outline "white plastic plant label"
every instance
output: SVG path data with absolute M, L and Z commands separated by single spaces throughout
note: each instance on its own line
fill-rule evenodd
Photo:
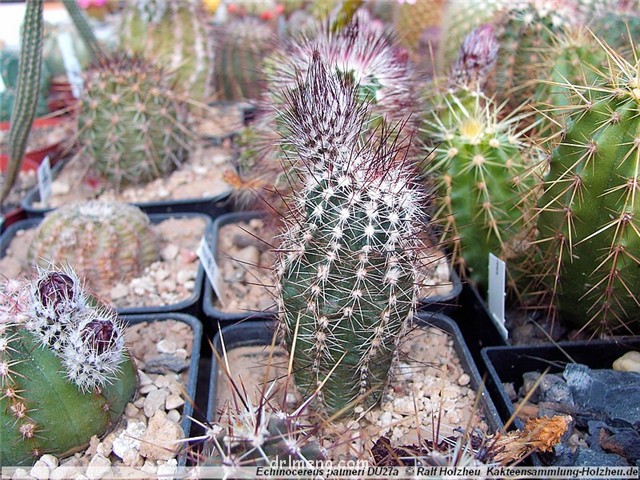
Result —
M 3 78 L 1 74 L 0 77 L 0 93 L 2 93 L 6 90 L 6 86 Z
M 46 156 L 43 160 L 39 166 L 37 170 L 37 177 L 39 194 L 41 202 L 47 205 L 52 193 L 52 175 L 50 161 L 49 156 Z
M 202 264 L 208 278 L 219 301 L 223 304 L 223 300 L 219 283 L 220 281 L 219 269 L 216 262 L 214 255 L 205 237 L 203 237 L 196 252 Z
M 506 263 L 494 255 L 490 253 L 489 258 L 488 296 L 489 310 L 493 321 L 505 340 L 508 338 L 508 331 L 505 326 L 505 279 Z
M 72 93 L 76 99 L 81 97 L 84 87 L 84 81 L 82 77 L 81 68 L 79 61 L 74 48 L 72 38 L 70 32 L 61 32 L 56 39 L 61 52 L 68 80 L 71 86 Z

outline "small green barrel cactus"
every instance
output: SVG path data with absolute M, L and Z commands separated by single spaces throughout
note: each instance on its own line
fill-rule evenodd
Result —
M 158 259 L 158 243 L 147 216 L 138 208 L 132 205 L 112 202 L 89 201 L 65 205 L 55 210 L 45 217 L 38 227 L 29 247 L 28 256 L 30 263 L 44 264 L 51 262 L 58 264 L 70 264 L 89 286 L 97 291 L 106 292 L 118 282 L 125 282 L 142 273 L 143 269 Z
M 100 62 L 99 66 L 86 73 L 85 90 L 77 116 L 78 128 L 78 139 L 85 161 L 116 190 L 132 184 L 144 184 L 167 175 L 188 158 L 191 137 L 185 126 L 187 119 L 187 110 L 185 104 L 178 100 L 169 77 L 160 69 L 140 58 L 133 58 L 122 55 L 116 55 Z
M 125 348 L 123 327 L 112 311 L 102 306 L 95 306 L 95 299 L 90 300 L 73 271 L 41 269 L 34 281 L 8 280 L 0 286 L 0 452 L 0 465 L 31 465 L 40 455 L 48 453 L 64 457 L 87 446 L 92 436 L 105 434 L 120 418 L 126 405 L 133 397 L 136 386 L 136 370 Z
M 565 136 L 553 153 L 544 186 L 544 193 L 538 203 L 537 227 L 540 235 L 537 244 L 541 253 L 532 269 L 532 278 L 542 280 L 542 286 L 532 289 L 539 292 L 544 287 L 551 296 L 551 301 L 562 321 L 599 333 L 614 331 L 640 333 L 637 313 L 639 304 L 637 293 L 640 289 L 640 194 L 639 189 L 640 153 L 640 63 L 636 56 L 631 63 L 611 49 L 607 49 L 609 67 L 599 71 L 600 81 L 594 86 L 568 85 L 576 94 L 576 107 L 568 119 Z
M 192 98 L 201 101 L 206 100 L 213 92 L 214 47 L 212 31 L 200 0 L 134 0 L 126 3 L 120 34 L 120 48 L 130 54 L 142 56 L 176 74 L 178 88 Z
M 518 119 L 500 119 L 500 108 L 491 100 L 483 96 L 480 89 L 495 59 L 497 47 L 491 26 L 479 28 L 466 37 L 450 77 L 451 88 L 444 91 L 433 109 L 425 115 L 421 130 L 421 136 L 427 145 L 429 159 L 422 164 L 424 174 L 436 185 L 432 222 L 441 226 L 441 243 L 452 246 L 452 263 L 484 290 L 488 283 L 488 262 L 490 253 L 505 259 L 516 256 L 526 233 L 524 212 L 535 205 L 525 193 L 531 191 L 534 185 L 539 183 L 534 166 L 541 161 L 541 156 L 516 129 Z
M 416 300 L 416 258 L 421 246 L 419 236 L 423 223 L 421 204 L 424 198 L 407 165 L 399 160 L 399 146 L 376 138 L 374 144 L 361 144 L 369 112 L 359 106 L 358 87 L 348 78 L 336 74 L 320 60 L 321 54 L 315 51 L 307 76 L 287 96 L 286 133 L 281 141 L 292 146 L 297 155 L 294 168 L 303 179 L 301 188 L 294 193 L 286 219 L 277 267 L 277 287 L 282 331 L 293 362 L 294 380 L 304 398 L 317 394 L 319 410 L 328 414 L 342 412 L 359 404 L 373 404 L 379 400 L 386 385 L 398 343 L 413 312 Z
M 271 26 L 252 17 L 244 17 L 230 21 L 218 27 L 216 33 L 216 53 L 215 82 L 217 89 L 217 98 L 225 100 L 261 99 L 265 81 L 262 66 L 265 57 L 269 55 L 274 47 L 273 32 Z

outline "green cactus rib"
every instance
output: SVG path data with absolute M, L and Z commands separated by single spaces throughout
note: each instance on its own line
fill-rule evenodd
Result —
M 78 5 L 76 0 L 63 0 L 63 3 L 76 28 L 90 52 L 93 59 L 97 59 L 105 55 L 91 27 L 83 10 Z
M 42 63 L 43 21 L 43 0 L 34 0 L 26 3 L 24 22 L 22 28 L 21 48 L 17 90 L 11 118 L 8 147 L 9 162 L 2 190 L 0 194 L 0 206 L 4 202 L 17 179 L 26 149 L 27 142 L 37 107 L 40 90 L 40 80 Z
M 121 364 L 119 375 L 99 392 L 82 393 L 60 373 L 63 369 L 61 361 L 51 350 L 42 347 L 32 333 L 23 328 L 9 329 L 11 351 L 0 355 L 0 364 L 9 353 L 14 382 L 10 387 L 20 395 L 25 409 L 24 418 L 20 418 L 8 405 L 10 399 L 5 396 L 0 399 L 0 429 L 2 436 L 0 443 L 0 465 L 31 465 L 40 454 L 49 453 L 60 456 L 66 456 L 86 446 L 93 435 L 100 435 L 119 420 L 128 401 L 132 398 L 136 384 L 136 376 L 134 364 L 128 359 Z M 5 395 L 9 384 L 4 381 L 2 388 Z
M 638 79 L 639 63 L 629 64 L 612 50 L 608 50 L 610 70 L 602 73 L 602 83 L 594 87 L 573 87 L 581 103 L 568 119 L 565 138 L 553 152 L 544 194 L 539 201 L 537 224 L 540 234 L 539 246 L 544 270 L 538 272 L 551 295 L 560 317 L 564 321 L 598 332 L 622 329 L 638 333 L 638 318 L 636 314 L 639 304 L 637 293 L 640 289 L 640 203 L 639 190 L 640 170 L 640 85 Z

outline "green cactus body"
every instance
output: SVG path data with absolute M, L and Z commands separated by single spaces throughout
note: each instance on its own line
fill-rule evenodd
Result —
M 265 23 L 251 17 L 246 17 L 229 22 L 219 27 L 217 34 L 215 80 L 218 93 L 217 97 L 225 100 L 260 99 L 264 85 L 264 80 L 261 66 L 264 59 L 273 49 L 272 29 Z
M 640 85 L 637 74 L 640 64 L 630 64 L 614 52 L 609 50 L 611 71 L 603 71 L 601 82 L 595 87 L 573 87 L 580 101 L 568 120 L 565 136 L 553 153 L 543 195 L 538 203 L 540 211 L 537 222 L 542 260 L 534 271 L 543 279 L 562 320 L 598 332 L 624 329 L 638 333 L 638 302 L 637 293 L 640 289 L 640 239 L 638 182 L 640 165 Z
M 596 17 L 590 26 L 597 37 L 606 44 L 610 46 L 615 50 L 620 52 L 622 48 L 628 50 L 624 53 L 629 55 L 633 54 L 633 49 L 629 39 L 631 38 L 637 49 L 640 42 L 640 6 L 636 4 L 635 8 L 629 7 L 628 9 L 614 8 L 608 10 L 602 15 Z
M 0 72 L 5 88 L 0 94 L 0 122 L 9 122 L 14 103 L 18 84 L 19 55 L 17 51 L 6 49 L 0 50 Z M 43 64 L 40 81 L 40 88 L 38 96 L 35 116 L 41 116 L 46 115 L 49 111 L 46 101 L 51 80 L 51 76 L 47 67 Z
M 117 190 L 128 185 L 144 184 L 167 175 L 188 158 L 191 137 L 185 126 L 187 110 L 184 104 L 178 100 L 171 84 L 161 70 L 141 59 L 118 56 L 104 61 L 95 69 L 87 72 L 84 93 L 78 115 L 78 141 L 82 148 L 82 155 L 97 173 L 104 178 Z
M 205 14 L 198 0 L 138 0 L 128 2 L 124 13 L 120 39 L 121 48 L 130 53 L 143 56 L 176 74 L 177 84 L 182 91 L 197 100 L 206 100 L 213 92 L 212 78 L 214 66 L 214 56 L 213 35 Z
M 431 221 L 442 226 L 442 242 L 446 245 L 452 245 L 453 263 L 468 271 L 470 278 L 482 288 L 486 288 L 488 281 L 488 253 L 507 259 L 517 254 L 525 233 L 523 213 L 529 200 L 523 193 L 530 191 L 537 181 L 534 166 L 539 160 L 534 150 L 517 135 L 514 121 L 498 119 L 499 111 L 493 103 L 479 96 L 475 96 L 475 104 L 466 107 L 462 101 L 454 101 L 456 93 L 448 93 L 451 112 L 441 120 L 438 110 L 426 117 L 423 127 L 423 135 L 436 147 L 432 152 L 430 160 L 424 164 L 425 173 L 436 183 L 435 210 Z
M 92 201 L 63 206 L 50 213 L 39 225 L 29 247 L 28 258 L 31 263 L 46 264 L 50 262 L 57 264 L 70 264 L 85 281 L 94 289 L 101 292 L 107 291 L 118 282 L 126 282 L 141 274 L 146 267 L 158 259 L 158 240 L 151 229 L 148 217 L 139 208 L 126 204 Z
M 543 73 L 537 85 L 534 96 L 534 103 L 539 114 L 537 118 L 539 121 L 537 129 L 551 146 L 564 127 L 564 118 L 571 109 L 572 100 L 574 96 L 571 89 L 571 85 L 590 85 L 597 81 L 597 71 L 605 64 L 606 56 L 591 33 L 582 27 L 576 27 L 565 30 L 557 39 L 556 43 L 546 54 L 540 69 Z
M 11 280 L 0 287 L 0 384 L 2 391 L 0 398 L 0 465 L 30 465 L 41 455 L 47 453 L 63 456 L 69 455 L 86 446 L 94 435 L 102 435 L 116 424 L 134 393 L 136 385 L 136 369 L 125 350 L 122 328 L 111 311 L 87 305 L 87 298 L 73 299 L 66 296 L 78 287 L 79 280 L 70 273 L 45 271 L 35 282 L 25 287 L 20 281 Z M 70 282 L 75 282 L 75 286 L 66 290 L 70 286 Z
M 379 400 L 386 385 L 398 342 L 413 311 L 416 295 L 416 258 L 420 246 L 419 233 L 422 223 L 420 203 L 423 199 L 408 170 L 397 158 L 399 146 L 392 144 L 359 145 L 369 113 L 359 105 L 357 86 L 344 77 L 327 71 L 316 51 L 306 81 L 290 92 L 286 134 L 282 139 L 298 154 L 295 169 L 303 177 L 302 186 L 289 204 L 295 205 L 287 215 L 277 270 L 280 309 L 285 341 L 293 359 L 293 369 L 296 385 L 304 397 L 309 397 L 323 384 L 318 394 L 319 408 L 329 414 L 361 404 L 372 404 Z

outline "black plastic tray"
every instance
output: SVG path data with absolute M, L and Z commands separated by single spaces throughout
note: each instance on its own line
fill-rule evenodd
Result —
M 268 345 L 272 343 L 275 321 L 268 319 L 261 319 L 242 322 L 222 327 L 213 339 L 213 349 L 221 357 L 223 353 L 222 338 L 226 350 L 245 346 Z M 423 326 L 434 326 L 447 332 L 453 337 L 455 350 L 460 360 L 462 368 L 470 377 L 470 385 L 477 393 L 482 385 L 483 381 L 456 325 L 451 319 L 444 315 L 433 312 L 418 312 L 413 323 Z M 480 405 L 485 419 L 492 432 L 499 430 L 504 426 L 487 391 L 483 387 Z M 217 358 L 214 354 L 211 361 L 211 371 L 208 400 L 207 419 L 212 421 L 216 412 L 216 387 L 219 367 Z
M 200 314 L 200 306 L 205 274 L 202 265 L 200 264 L 196 275 L 193 294 L 190 297 L 174 304 L 153 306 L 134 306 L 117 308 L 117 312 L 122 315 L 141 314 L 150 314 L 172 312 L 196 315 Z M 4 257 L 7 249 L 11 241 L 18 231 L 37 227 L 43 218 L 30 218 L 15 223 L 8 227 L 4 233 L 0 236 L 0 258 Z M 209 230 L 211 225 L 211 217 L 200 213 L 178 213 L 174 214 L 164 213 L 148 214 L 151 223 L 156 224 L 161 222 L 170 218 L 202 218 L 205 222 L 205 232 Z
M 216 296 L 209 279 L 205 277 L 205 284 L 203 292 L 203 312 L 205 316 L 215 322 L 223 324 L 252 319 L 269 314 L 276 314 L 276 310 L 261 311 L 227 312 L 220 310 L 215 304 Z M 448 294 L 428 297 L 418 299 L 418 310 L 439 313 L 450 316 L 459 306 L 459 297 L 463 289 L 462 281 L 455 271 L 451 269 L 451 277 L 452 289 Z M 243 223 L 255 218 L 259 218 L 264 214 L 258 211 L 245 211 L 243 212 L 232 212 L 221 215 L 215 219 L 210 230 L 207 235 L 207 239 L 213 253 L 217 251 L 219 231 L 223 226 L 234 223 Z M 267 243 L 272 239 L 265 239 Z
M 193 404 L 190 400 L 196 398 L 196 390 L 198 375 L 198 371 L 200 360 L 200 351 L 202 336 L 202 324 L 198 319 L 188 314 L 174 313 L 158 313 L 154 314 L 121 315 L 120 318 L 130 325 L 134 325 L 144 322 L 154 322 L 159 321 L 174 320 L 188 324 L 191 328 L 194 336 L 186 389 L 186 397 L 183 409 L 181 425 L 186 437 L 188 437 L 191 429 L 191 419 L 193 412 Z M 184 459 L 182 459 L 182 465 L 184 465 Z
M 229 211 L 229 198 L 231 194 L 231 190 L 218 195 L 209 197 L 141 202 L 129 202 L 148 214 L 196 213 L 204 214 L 214 218 L 223 213 Z M 40 218 L 53 209 L 50 207 L 35 207 L 35 203 L 40 201 L 40 195 L 37 186 L 29 191 L 21 202 L 21 206 L 24 210 L 28 218 Z M 64 166 L 66 162 L 60 162 L 52 171 L 54 179 Z

